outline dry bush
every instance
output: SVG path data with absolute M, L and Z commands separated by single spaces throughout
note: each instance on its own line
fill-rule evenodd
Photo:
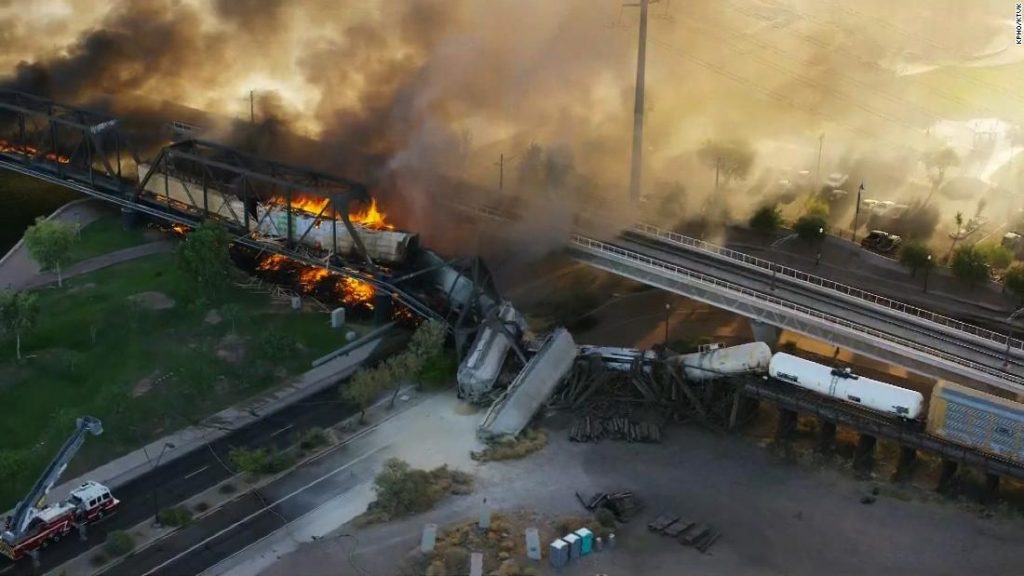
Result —
M 478 452 L 472 452 L 471 457 L 475 460 L 483 462 L 518 459 L 538 451 L 547 444 L 547 436 L 545 432 L 540 430 L 531 429 L 526 431 L 518 438 L 507 440 L 499 440 L 493 443 L 483 450 Z

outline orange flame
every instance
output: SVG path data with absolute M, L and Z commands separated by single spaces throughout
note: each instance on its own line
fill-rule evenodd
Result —
M 352 222 L 363 227 L 376 230 L 394 230 L 395 226 L 386 222 L 386 215 L 380 209 L 375 199 L 371 199 L 370 205 L 366 209 L 350 213 L 349 217 Z M 325 218 L 334 218 L 334 213 L 332 209 L 326 209 L 330 201 L 328 198 L 303 195 L 294 195 L 291 200 L 292 209 L 315 215 L 321 215 Z M 271 203 L 287 207 L 288 202 L 286 197 L 277 196 L 272 199 Z
M 299 270 L 298 275 L 298 280 L 304 291 L 311 292 L 317 285 L 323 279 L 330 275 L 330 273 L 326 268 L 306 267 Z
M 354 224 L 358 224 L 367 228 L 378 230 L 394 230 L 394 226 L 386 222 L 385 214 L 378 209 L 376 199 L 371 199 L 370 205 L 365 211 L 354 213 L 350 213 L 350 218 Z
M 260 261 L 257 267 L 257 271 L 275 271 L 280 270 L 287 261 L 286 257 L 280 254 L 271 254 Z
M 343 276 L 339 278 L 336 289 L 341 293 L 342 301 L 346 306 L 364 305 L 371 309 L 373 308 L 373 299 L 375 291 L 373 285 L 357 279 Z
M 38 149 L 28 145 L 17 145 L 0 138 L 0 153 L 11 153 L 33 157 L 38 154 Z M 44 157 L 47 161 L 56 162 L 62 164 L 66 164 L 70 163 L 70 158 L 51 152 L 47 152 Z

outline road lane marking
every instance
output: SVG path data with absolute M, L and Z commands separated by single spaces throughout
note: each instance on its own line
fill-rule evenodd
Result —
M 196 550 L 205 546 L 211 541 L 216 539 L 266 512 L 270 509 L 333 476 L 370 457 L 385 449 L 388 445 L 383 445 L 370 450 L 342 466 L 316 479 L 311 481 L 279 499 L 266 505 L 257 511 L 250 514 L 238 521 L 151 569 L 145 572 L 143 576 L 148 576 L 181 559 Z
M 294 424 L 290 424 L 270 434 L 270 437 L 273 437 L 286 431 L 294 427 Z
M 199 474 L 203 472 L 209 468 L 209 464 L 188 474 L 184 476 L 184 479 L 187 479 Z

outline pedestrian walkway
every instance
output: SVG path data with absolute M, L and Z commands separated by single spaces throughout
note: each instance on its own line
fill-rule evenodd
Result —
M 0 261 L 0 286 L 18 289 L 41 273 L 38 263 L 30 256 L 22 238 Z M 46 220 L 55 220 L 83 227 L 97 220 L 104 215 L 104 203 L 90 198 L 71 202 L 59 208 L 49 216 Z
M 169 240 L 161 240 L 119 250 L 78 262 L 64 270 L 62 274 L 64 280 L 121 263 L 156 254 L 172 252 L 177 246 L 176 242 Z M 45 272 L 28 279 L 23 282 L 11 287 L 17 289 L 32 289 L 57 283 L 57 273 Z

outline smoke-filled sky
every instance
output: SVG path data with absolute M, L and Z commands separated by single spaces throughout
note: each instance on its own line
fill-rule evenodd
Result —
M 150 102 L 168 101 L 234 118 L 248 117 L 250 89 L 257 93 L 256 114 L 323 141 L 347 171 L 354 150 L 376 160 L 373 168 L 412 166 L 455 170 L 477 180 L 494 180 L 497 154 L 519 155 L 532 141 L 565 150 L 578 170 L 611 189 L 628 181 L 638 11 L 609 0 L 0 0 L 0 71 L 7 71 L 9 86 L 67 101 L 112 103 L 115 110 L 141 97 Z M 816 160 L 819 134 L 825 133 L 824 171 L 858 158 L 911 176 L 922 153 L 942 144 L 930 130 L 938 121 L 994 117 L 1016 125 L 1024 101 L 1023 48 L 1014 44 L 1013 2 L 977 0 L 820 0 L 663 0 L 651 6 L 646 141 L 648 183 L 679 180 L 690 190 L 706 189 L 711 181 L 692 151 L 706 139 L 743 139 L 758 149 L 757 170 L 810 168 Z

